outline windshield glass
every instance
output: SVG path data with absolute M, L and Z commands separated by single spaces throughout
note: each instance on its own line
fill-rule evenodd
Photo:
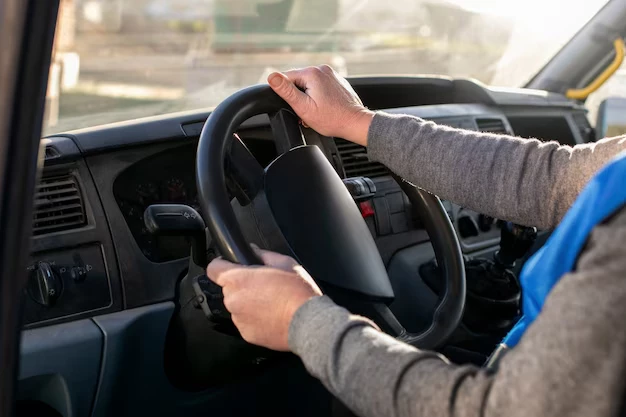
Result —
M 432 74 L 474 78 L 488 84 L 504 86 L 521 86 L 546 63 L 607 0 L 586 0 L 573 6 L 570 0 L 178 0 L 62 0 L 49 83 L 45 125 L 45 134 L 185 110 L 213 107 L 236 90 L 255 83 L 264 82 L 269 72 L 310 65 L 329 64 L 344 76 L 379 74 Z

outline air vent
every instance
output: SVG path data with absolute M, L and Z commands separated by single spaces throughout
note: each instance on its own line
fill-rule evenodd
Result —
M 573 119 L 584 141 L 585 142 L 594 141 L 595 138 L 592 136 L 593 130 L 591 126 L 585 113 L 583 112 L 577 112 L 572 114 Z
M 476 123 L 479 131 L 500 134 L 506 134 L 508 133 L 502 119 L 498 119 L 492 118 L 494 119 L 476 119 Z
M 45 151 L 45 160 L 47 160 L 57 158 L 61 155 L 60 154 L 57 149 L 52 146 L 46 146 Z
M 36 188 L 33 221 L 33 235 L 41 235 L 80 227 L 86 224 L 86 220 L 84 207 L 78 182 L 73 175 L 65 175 L 43 178 Z
M 335 142 L 345 173 L 346 178 L 362 176 L 373 178 L 383 176 L 389 174 L 387 169 L 384 165 L 369 160 L 367 156 L 367 152 L 365 147 L 353 143 L 336 137 Z

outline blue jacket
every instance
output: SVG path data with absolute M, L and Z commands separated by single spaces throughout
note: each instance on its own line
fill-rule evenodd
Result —
M 585 187 L 554 232 L 543 247 L 527 261 L 520 275 L 520 281 L 522 288 L 522 317 L 502 342 L 508 347 L 513 347 L 518 343 L 526 329 L 537 318 L 550 291 L 562 276 L 575 269 L 577 260 L 593 228 L 608 218 L 626 204 L 626 152 L 622 152 L 595 175 Z

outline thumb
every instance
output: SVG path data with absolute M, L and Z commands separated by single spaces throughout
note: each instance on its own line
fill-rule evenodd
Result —
M 299 264 L 291 257 L 278 253 L 261 249 L 255 244 L 251 244 L 253 249 L 261 259 L 263 261 L 264 265 L 288 271 L 290 271 Z
M 268 75 L 268 82 L 271 88 L 292 107 L 295 112 L 299 114 L 306 111 L 306 107 L 308 103 L 309 97 L 297 87 L 294 83 L 281 73 L 276 72 Z

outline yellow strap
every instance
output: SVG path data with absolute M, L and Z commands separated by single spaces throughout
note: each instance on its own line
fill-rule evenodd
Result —
M 624 60 L 625 51 L 624 53 L 625 46 L 623 38 L 617 38 L 614 42 L 615 58 L 611 64 L 594 80 L 587 86 L 581 89 L 568 89 L 566 93 L 567 98 L 581 100 L 586 99 L 589 95 L 601 87 L 619 68 Z

